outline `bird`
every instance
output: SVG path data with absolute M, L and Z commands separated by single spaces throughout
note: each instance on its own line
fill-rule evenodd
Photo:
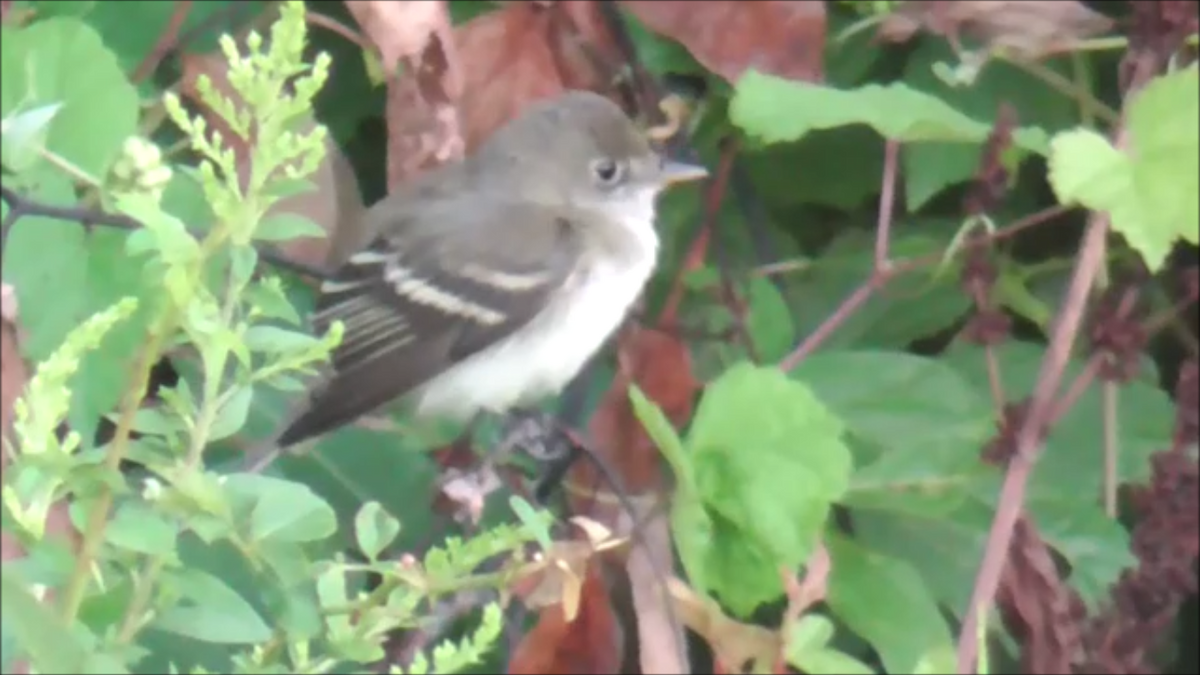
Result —
M 571 91 L 530 104 L 465 158 L 429 171 L 369 208 L 363 216 L 363 247 L 346 257 L 321 284 L 310 324 L 318 334 L 341 322 L 344 334 L 307 398 L 272 442 L 279 450 L 330 432 L 397 400 L 404 400 L 416 416 L 469 422 L 481 413 L 501 413 L 558 394 L 615 333 L 642 292 L 656 267 L 660 243 L 655 228 L 656 199 L 669 185 L 707 177 L 704 167 L 665 158 L 614 101 L 590 91 Z

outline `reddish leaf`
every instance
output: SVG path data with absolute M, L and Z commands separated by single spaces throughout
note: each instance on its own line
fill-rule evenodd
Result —
M 911 0 L 903 3 L 883 21 L 877 33 L 881 39 L 896 42 L 906 41 L 920 28 L 947 38 L 957 46 L 960 35 L 969 35 L 982 41 L 992 48 L 1004 48 L 1031 59 L 1071 49 L 1078 41 L 1107 31 L 1113 26 L 1110 20 L 1079 2 L 1058 0 L 1023 0 L 1019 2 L 1007 0 L 960 2 L 940 0 Z
M 446 9 L 444 1 L 345 0 L 346 7 L 378 50 L 385 71 L 392 72 L 402 59 L 419 56 L 428 45 L 431 38 L 441 30 L 446 23 Z
M 602 92 L 607 84 L 606 74 L 600 73 L 587 56 L 585 48 L 602 57 L 614 57 L 616 53 L 601 24 L 595 4 L 590 2 L 512 2 L 497 10 L 477 17 L 457 29 L 457 43 L 465 70 L 465 86 L 461 109 L 464 133 L 468 149 L 474 147 L 499 126 L 519 113 L 528 103 L 555 95 L 567 89 L 588 89 Z
M 635 382 L 649 399 L 656 403 L 677 427 L 690 419 L 694 397 L 700 385 L 693 375 L 691 358 L 687 348 L 679 339 L 659 330 L 634 325 L 622 333 L 619 343 L 619 370 L 589 424 L 589 432 L 599 458 L 610 466 L 622 480 L 624 488 L 634 495 L 658 489 L 661 481 L 659 452 L 633 413 L 628 398 L 629 382 Z M 572 484 L 603 487 L 603 479 L 590 462 L 579 462 L 572 469 Z M 572 505 L 577 513 L 591 513 L 588 499 L 576 499 Z M 610 528 L 618 529 L 611 518 L 602 518 L 591 514 Z
M 826 29 L 825 3 L 816 1 L 750 0 L 731 0 L 695 2 L 665 2 L 642 0 L 626 0 L 623 4 L 652 29 L 683 44 L 703 66 L 732 82 L 750 68 L 786 78 L 816 82 L 823 80 L 823 57 Z
M 359 0 L 347 2 L 348 7 L 379 52 L 385 71 L 393 74 L 388 77 L 385 117 L 388 123 L 388 186 L 392 190 L 422 171 L 461 157 L 464 151 L 458 108 L 463 89 L 463 72 L 445 1 L 432 2 Z
M 589 566 L 583 581 L 578 614 L 571 623 L 566 620 L 561 604 L 548 607 L 541 612 L 537 624 L 524 638 L 516 648 L 508 665 L 510 675 L 530 675 L 544 673 L 578 673 L 582 674 L 619 673 L 622 660 L 623 637 L 612 608 L 601 576 L 594 564 Z

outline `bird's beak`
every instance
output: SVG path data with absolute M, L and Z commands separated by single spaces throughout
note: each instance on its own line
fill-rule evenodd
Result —
M 705 167 L 672 160 L 665 160 L 661 167 L 660 180 L 664 187 L 705 178 L 710 174 Z

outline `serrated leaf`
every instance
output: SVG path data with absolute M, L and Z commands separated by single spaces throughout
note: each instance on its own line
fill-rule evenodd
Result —
M 1129 105 L 1128 150 L 1123 153 L 1096 132 L 1079 129 L 1056 135 L 1051 144 L 1050 180 L 1061 203 L 1077 202 L 1090 209 L 1109 213 L 1112 228 L 1122 234 L 1131 247 L 1139 252 L 1152 272 L 1160 269 L 1173 245 L 1181 239 L 1195 243 L 1200 235 L 1200 209 L 1194 196 L 1200 191 L 1200 139 L 1195 127 L 1200 125 L 1198 69 L 1196 65 L 1151 81 Z
M 795 567 L 810 555 L 824 527 L 830 505 L 846 490 L 851 466 L 850 452 L 842 441 L 843 423 L 825 408 L 811 390 L 775 369 L 739 363 L 709 385 L 699 406 L 686 441 L 699 495 L 715 529 L 712 549 L 692 552 L 710 559 L 691 563 L 701 568 L 737 550 L 750 567 L 736 573 L 702 575 L 734 611 L 744 614 L 783 591 L 777 572 L 778 566 Z
M 734 124 L 766 144 L 797 140 L 814 130 L 866 124 L 886 138 L 903 142 L 941 141 L 980 143 L 990 134 L 990 126 L 966 116 L 937 98 L 898 83 L 883 86 L 868 85 L 852 90 L 843 90 L 770 76 L 750 70 L 738 81 L 730 107 L 730 118 Z M 1014 131 L 1014 142 L 1019 146 L 1044 155 L 1047 135 L 1039 129 L 1030 128 Z
M 804 382 L 845 422 L 856 449 L 856 468 L 844 503 L 853 506 L 892 509 L 922 514 L 947 512 L 969 497 L 983 479 L 995 473 L 978 461 L 978 449 L 995 430 L 990 399 L 953 367 L 938 360 L 906 353 L 869 350 L 830 350 L 811 355 L 791 375 Z

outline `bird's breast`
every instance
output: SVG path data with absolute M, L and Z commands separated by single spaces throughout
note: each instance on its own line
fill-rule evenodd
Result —
M 585 260 L 570 281 L 535 319 L 505 340 L 485 349 L 447 371 L 421 392 L 418 405 L 422 413 L 465 418 L 481 410 L 501 411 L 555 394 L 568 384 L 620 325 L 641 292 L 653 269 L 657 252 L 657 240 L 650 226 L 648 238 L 639 236 L 636 255 L 622 258 L 601 257 Z

